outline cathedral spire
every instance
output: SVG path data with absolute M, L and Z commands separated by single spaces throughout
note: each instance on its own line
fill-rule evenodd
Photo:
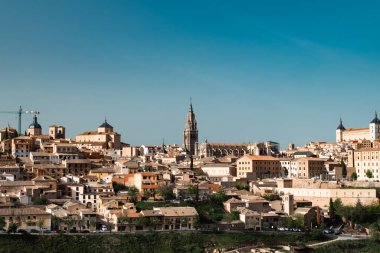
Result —
M 184 131 L 184 147 L 187 153 L 191 155 L 195 155 L 197 153 L 198 137 L 198 133 L 197 124 L 192 104 L 192 100 L 190 97 L 190 101 L 189 110 L 186 116 L 186 119 Z
M 342 121 L 342 119 L 340 116 L 340 123 L 337 128 L 337 130 L 345 130 L 345 126 L 344 128 Z
M 379 120 L 377 115 L 377 111 L 375 109 L 375 117 L 374 118 L 370 123 L 380 124 L 380 120 Z

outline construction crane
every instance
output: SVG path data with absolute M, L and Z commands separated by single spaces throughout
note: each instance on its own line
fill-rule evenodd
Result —
M 36 115 L 41 113 L 38 111 L 24 111 L 20 105 L 20 107 L 18 111 L 0 111 L 0 113 L 5 113 L 14 114 L 18 115 L 18 135 L 21 135 L 21 126 L 22 114 L 32 114 Z

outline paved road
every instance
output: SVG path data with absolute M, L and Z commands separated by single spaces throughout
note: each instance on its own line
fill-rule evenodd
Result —
M 339 235 L 336 239 L 324 242 L 323 242 L 312 244 L 306 245 L 309 247 L 317 247 L 322 246 L 333 243 L 337 241 L 348 240 L 355 240 L 366 239 L 370 237 L 367 235 L 357 235 L 345 234 L 341 234 L 343 235 Z

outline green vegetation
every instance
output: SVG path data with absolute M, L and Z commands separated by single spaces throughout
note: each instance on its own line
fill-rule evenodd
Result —
M 0 229 L 4 228 L 5 224 L 6 225 L 4 217 L 0 217 Z
M 48 235 L 0 235 L 0 252 L 18 252 L 22 253 L 35 252 L 56 252 L 63 253 L 90 252 L 94 253 L 101 252 L 137 252 L 142 253 L 147 252 L 164 253 L 179 252 L 203 252 L 207 249 L 220 248 L 224 248 L 231 249 L 240 246 L 263 244 L 270 246 L 293 243 L 297 242 L 306 243 L 321 239 L 320 235 L 316 236 L 310 233 L 304 234 L 268 233 L 233 232 L 217 233 L 185 232 L 172 232 L 164 233 L 151 232 L 147 233 L 125 234 L 111 234 L 107 233 L 103 234 L 71 235 Z M 326 240 L 325 236 L 321 240 Z
M 123 184 L 118 183 L 116 182 L 112 182 L 112 185 L 115 193 L 119 193 L 117 192 L 128 190 L 128 187 Z
M 162 185 L 157 189 L 157 193 L 165 200 L 169 200 L 174 198 L 173 191 L 173 186 L 171 185 Z
M 139 192 L 139 190 L 134 186 L 128 188 L 128 193 L 130 197 L 130 201 L 133 203 L 136 203 L 137 201 L 137 196 Z
M 379 241 L 369 240 L 354 240 L 352 241 L 340 241 L 329 244 L 312 250 L 311 252 L 314 253 L 343 253 L 350 252 L 371 253 L 379 253 L 380 243 Z
M 353 172 L 351 175 L 351 180 L 356 181 L 358 176 L 356 172 Z
M 349 222 L 352 224 L 360 224 L 365 226 L 377 222 L 379 218 L 380 210 L 380 205 L 373 205 L 363 206 L 359 200 L 357 202 L 355 206 L 347 206 L 343 205 L 340 199 L 336 199 L 333 203 L 333 207 L 335 211 L 335 219 L 339 220 L 340 218 L 344 222 Z
M 33 202 L 34 205 L 46 205 L 47 203 L 47 198 L 43 197 L 38 197 L 34 199 Z
M 249 186 L 247 184 L 241 183 L 236 183 L 235 186 L 238 190 L 245 190 L 249 191 Z
M 282 226 L 284 227 L 293 228 L 298 228 L 303 229 L 305 228 L 304 221 L 303 217 L 300 215 L 292 217 L 285 217 L 283 220 Z
M 262 196 L 262 197 L 268 201 L 281 200 L 280 196 L 276 194 L 266 194 Z
M 368 169 L 366 172 L 366 177 L 370 179 L 373 178 L 373 174 L 371 170 Z
M 332 198 L 330 198 L 329 205 L 329 213 L 331 222 L 334 223 L 335 221 L 336 212 L 335 209 L 334 204 Z
M 16 223 L 11 223 L 8 229 L 8 233 L 16 233 L 18 229 L 19 225 Z
M 199 189 L 198 185 L 190 185 L 187 190 L 189 196 L 190 196 L 197 201 L 199 200 Z
M 224 192 L 218 192 L 211 196 L 210 200 L 200 201 L 192 201 L 177 203 L 173 203 L 169 201 L 157 202 L 146 202 L 144 201 L 136 203 L 136 207 L 138 211 L 145 210 L 151 210 L 155 207 L 183 206 L 190 206 L 194 207 L 197 211 L 199 215 L 199 219 L 200 223 L 212 223 L 217 222 L 223 220 L 230 220 L 235 218 L 236 216 L 231 216 L 226 213 L 223 206 L 223 202 L 228 199 Z

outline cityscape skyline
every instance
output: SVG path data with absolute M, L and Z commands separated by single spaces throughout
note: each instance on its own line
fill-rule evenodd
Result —
M 380 247 L 380 124 L 378 97 L 380 90 L 380 33 L 376 32 L 380 23 L 380 2 L 376 1 L 228 0 L 207 1 L 111 0 L 2 0 L 0 4 L 0 243 L 0 251 L 24 252 L 277 252 L 377 252 Z
M 334 132 L 341 116 L 346 127 L 365 127 L 378 107 L 375 102 L 379 91 L 380 37 L 375 31 L 380 20 L 375 11 L 380 5 L 373 1 L 364 6 L 354 2 L 333 2 L 301 3 L 296 1 L 257 3 L 242 1 L 232 4 L 227 1 L 207 2 L 194 1 L 190 3 L 143 1 L 116 2 L 112 5 L 99 1 L 53 1 L 49 2 L 5 1 L 1 3 L 0 31 L 3 36 L 0 46 L 0 82 L 2 86 L 2 110 L 17 110 L 20 104 L 27 110 L 40 110 L 39 120 L 44 129 L 51 124 L 61 124 L 67 126 L 67 135 L 72 138 L 77 134 L 97 127 L 106 116 L 125 141 L 133 145 L 162 143 L 162 137 L 169 143 L 182 143 L 182 135 L 189 97 L 194 98 L 194 108 L 199 124 L 199 140 L 227 142 L 251 142 L 267 140 L 277 141 L 285 148 L 289 142 L 301 146 L 313 140 L 334 141 Z M 14 116 L 2 114 L 0 120 L 3 128 L 9 122 L 15 129 L 18 123 Z M 33 119 L 27 116 L 23 119 L 23 130 Z
M 122 141 L 132 145 L 160 145 L 164 142 L 169 145 L 184 145 L 183 140 L 178 142 L 165 142 L 165 136 L 161 136 L 163 137 L 157 142 L 151 143 L 130 143 L 123 138 L 122 137 Z M 30 113 L 29 115 L 23 113 L 22 120 L 22 127 L 23 131 L 22 134 L 27 131 L 29 125 L 35 121 L 36 114 Z M 231 142 L 252 143 L 264 141 L 273 141 L 277 142 L 276 140 L 270 139 L 263 139 L 251 140 L 247 141 L 245 140 L 235 141 L 233 140 L 229 141 L 209 140 L 206 135 L 203 139 L 199 139 L 199 144 L 207 140 L 213 142 L 227 142 L 225 143 Z M 2 114 L 5 118 L 13 118 L 14 124 L 12 124 L 9 122 L 3 126 L 10 126 L 17 130 L 16 126 L 18 121 L 18 117 L 16 114 L 17 110 L 11 110 L 13 116 L 5 116 Z M 67 128 L 67 125 L 59 123 L 59 124 L 52 122 L 42 126 L 43 133 L 48 133 L 48 127 L 52 125 L 61 125 Z M 74 132 L 73 135 L 68 135 L 68 138 L 75 140 L 75 136 L 81 133 L 89 130 L 98 128 L 97 124 L 96 126 L 90 127 L 84 131 L 80 132 Z M 338 125 L 338 130 L 342 124 L 346 125 L 345 121 L 340 117 Z M 287 148 L 287 144 L 295 144 L 297 143 L 291 142 L 285 144 L 279 142 L 283 149 Z M 103 121 L 99 121 L 99 125 L 107 121 L 107 116 L 104 116 Z M 38 111 L 38 120 L 40 123 L 40 112 Z M 117 125 L 115 131 L 122 133 L 122 127 L 121 130 L 117 130 Z M 354 129 L 355 127 L 347 125 L 349 129 Z M 191 99 L 190 100 L 190 106 L 192 109 L 193 105 Z M 377 116 L 377 110 L 374 111 L 375 119 Z M 331 131 L 334 135 L 336 133 L 332 131 L 336 128 L 332 128 Z M 334 142 L 334 140 L 329 140 L 328 142 Z M 358 127 L 365 127 L 364 124 Z M 302 144 L 297 144 L 300 145 L 307 144 L 306 142 Z M 27 122 L 30 116 L 30 122 Z M 184 119 L 186 125 L 186 116 Z M 180 131 L 182 135 L 184 130 Z M 318 141 L 318 140 L 311 140 L 309 141 Z M 320 142 L 325 140 L 319 140 Z M 24 109 L 20 106 L 24 110 Z

